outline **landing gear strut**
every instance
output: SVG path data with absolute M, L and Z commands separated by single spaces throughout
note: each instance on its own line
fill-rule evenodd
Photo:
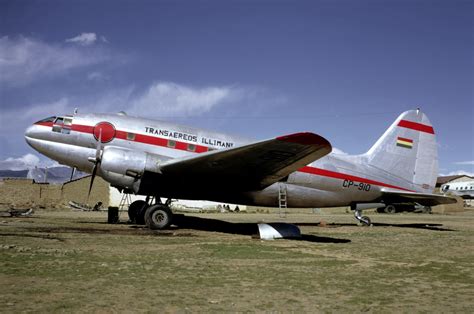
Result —
M 352 204 L 351 205 L 351 209 L 352 211 L 353 209 L 355 218 L 362 224 L 366 226 L 370 226 L 371 222 L 370 218 L 366 216 L 362 216 L 362 210 L 369 209 L 374 209 L 382 207 L 386 206 L 385 205 L 384 203 L 354 203 Z
M 366 226 L 370 226 L 371 225 L 371 221 L 369 217 L 365 216 L 362 216 L 362 210 L 358 209 L 357 208 L 354 212 L 354 215 L 357 220 L 361 223 Z

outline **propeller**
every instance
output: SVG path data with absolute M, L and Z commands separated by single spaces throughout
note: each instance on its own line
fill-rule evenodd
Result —
M 73 167 L 72 168 L 70 179 L 69 181 L 72 181 L 73 178 L 75 173 L 76 169 L 77 168 Z
M 90 157 L 89 160 L 90 162 L 94 163 L 94 167 L 93 167 L 92 172 L 87 199 L 87 203 L 89 200 L 95 177 L 101 161 L 102 153 L 101 146 L 102 142 L 101 140 L 102 134 L 102 130 L 100 127 L 99 132 L 98 140 L 95 158 Z

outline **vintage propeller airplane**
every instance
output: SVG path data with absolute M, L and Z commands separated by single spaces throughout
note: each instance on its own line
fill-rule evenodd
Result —
M 320 207 L 351 206 L 356 218 L 364 224 L 370 225 L 370 218 L 361 215 L 363 209 L 382 207 L 392 203 L 414 202 L 427 206 L 449 203 L 455 203 L 455 199 L 433 193 L 438 171 L 437 147 L 434 130 L 427 116 L 419 110 L 411 110 L 401 114 L 366 154 L 358 155 L 343 155 L 331 153 L 332 146 L 325 138 L 313 133 L 297 133 L 260 141 L 255 141 L 155 120 L 128 116 L 124 113 L 112 114 L 79 114 L 49 117 L 35 123 L 26 130 L 25 138 L 29 145 L 39 152 L 60 163 L 92 174 L 90 189 L 97 174 L 121 191 L 146 196 L 148 201 L 136 201 L 130 205 L 129 215 L 137 221 L 144 221 L 151 229 L 164 229 L 172 223 L 173 215 L 169 207 L 171 199 L 206 200 L 244 205 L 298 207 Z M 161 197 L 168 199 L 165 203 L 161 203 Z

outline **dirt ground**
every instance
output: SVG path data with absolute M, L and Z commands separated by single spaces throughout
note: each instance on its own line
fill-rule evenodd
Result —
M 124 223 L 112 225 L 106 223 L 107 212 L 74 212 L 66 209 L 62 211 L 38 211 L 30 218 L 0 218 L 0 312 L 223 312 L 263 312 L 472 312 L 474 308 L 474 210 L 448 215 L 408 214 L 371 214 L 373 227 L 358 226 L 351 214 L 289 214 L 284 220 L 276 214 L 250 213 L 201 214 L 185 215 L 179 228 L 159 232 Z M 265 241 L 251 237 L 257 232 L 256 222 L 270 222 L 281 221 L 298 224 L 303 234 L 302 239 Z M 126 221 L 126 214 L 121 214 L 121 220 Z

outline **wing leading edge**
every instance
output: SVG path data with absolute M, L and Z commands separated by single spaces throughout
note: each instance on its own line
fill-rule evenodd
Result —
M 186 186 L 193 185 L 196 189 L 209 188 L 223 188 L 231 186 L 242 191 L 247 191 L 264 188 L 282 179 L 302 167 L 330 153 L 332 149 L 331 144 L 324 138 L 313 133 L 297 133 L 224 150 L 214 151 L 182 159 L 174 159 L 159 165 L 162 177 L 177 178 Z

